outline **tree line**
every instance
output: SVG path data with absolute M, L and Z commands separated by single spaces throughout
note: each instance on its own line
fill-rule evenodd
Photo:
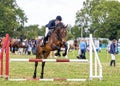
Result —
M 115 38 L 116 39 L 120 38 L 120 2 L 116 0 L 115 1 L 111 0 L 112 1 L 104 0 L 86 0 L 83 2 L 83 6 L 82 9 L 78 10 L 76 13 L 76 18 L 74 27 L 69 25 L 67 28 L 67 40 L 71 39 L 75 39 L 82 36 L 83 37 L 88 37 L 91 32 L 95 37 L 109 38 L 111 40 Z M 10 34 L 11 37 L 18 37 L 22 34 L 24 38 L 34 39 L 36 37 L 40 36 L 44 36 L 45 30 L 45 26 L 38 27 L 40 26 L 38 25 L 33 25 L 25 26 L 25 22 L 26 24 L 28 19 L 27 16 L 25 14 L 23 9 L 22 9 L 17 5 L 16 0 L 0 0 L 0 36 L 5 36 L 6 33 Z

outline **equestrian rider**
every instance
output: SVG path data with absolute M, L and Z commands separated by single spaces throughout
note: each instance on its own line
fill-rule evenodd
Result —
M 20 41 L 23 42 L 23 37 L 24 36 L 20 35 Z
M 61 16 L 57 16 L 56 19 L 50 20 L 48 24 L 46 25 L 46 29 L 45 36 L 43 42 L 44 43 L 40 46 L 43 47 L 46 45 L 46 42 L 50 36 L 52 32 L 55 28 L 57 24 L 61 23 L 62 19 L 62 17 Z

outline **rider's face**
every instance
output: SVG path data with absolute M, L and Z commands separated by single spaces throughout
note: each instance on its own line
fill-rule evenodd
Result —
M 62 21 L 56 20 L 55 23 L 57 24 L 61 22 Z

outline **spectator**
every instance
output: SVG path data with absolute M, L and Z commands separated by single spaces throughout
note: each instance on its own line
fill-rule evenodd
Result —
M 86 54 L 86 44 L 85 40 L 82 40 L 80 43 L 79 50 L 80 54 L 79 52 L 79 56 L 77 56 L 78 59 L 82 58 L 80 59 L 86 59 L 85 52 Z
M 101 40 L 100 42 L 99 40 L 99 50 L 101 53 L 102 44 Z
M 116 58 L 115 60 L 116 48 L 116 41 L 115 38 L 110 46 L 110 51 L 109 51 L 111 56 L 111 60 L 110 65 L 111 67 L 114 62 L 114 68 L 116 65 L 116 60 L 115 62 Z
M 29 41 L 28 45 L 28 49 L 27 52 L 28 50 L 28 55 L 31 55 L 32 48 L 31 41 Z
M 32 54 L 36 55 L 36 49 L 37 43 L 37 39 L 36 39 L 32 41 Z

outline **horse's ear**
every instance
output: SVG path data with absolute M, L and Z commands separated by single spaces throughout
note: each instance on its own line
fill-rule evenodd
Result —
M 68 23 L 65 27 L 66 29 L 68 27 Z

